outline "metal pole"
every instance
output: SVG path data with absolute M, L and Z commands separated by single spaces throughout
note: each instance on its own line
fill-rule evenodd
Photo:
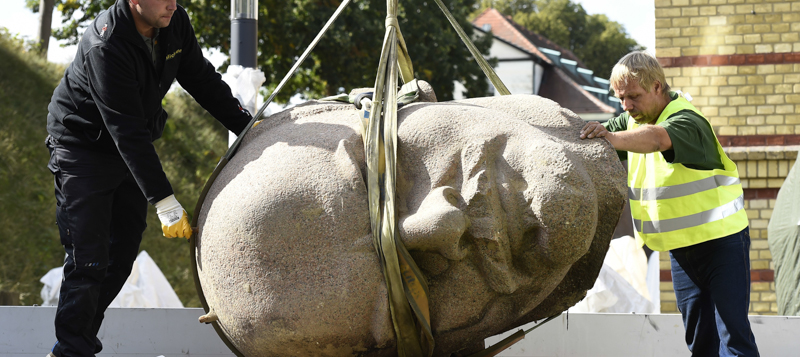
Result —
M 257 25 L 258 15 L 257 11 L 258 5 L 258 0 L 231 0 L 231 65 L 239 65 L 246 68 L 256 68 L 257 64 Z
M 258 0 L 231 0 L 231 40 L 230 65 L 238 65 L 244 68 L 248 68 L 257 69 L 257 34 L 258 4 Z M 245 99 L 242 105 L 252 113 L 254 113 L 257 100 L 254 98 L 252 102 Z M 233 145 L 237 137 L 231 132 L 229 132 L 229 146 Z

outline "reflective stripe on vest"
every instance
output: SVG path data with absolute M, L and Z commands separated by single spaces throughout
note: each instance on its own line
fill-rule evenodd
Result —
M 738 177 L 733 177 L 720 175 L 716 175 L 711 177 L 688 183 L 671 186 L 641 189 L 637 192 L 629 187 L 629 199 L 639 201 L 648 201 L 662 199 L 676 198 L 716 188 L 720 186 L 726 186 L 739 185 L 740 181 Z
M 637 229 L 642 233 L 646 234 L 671 232 L 682 229 L 694 227 L 707 223 L 723 219 L 736 213 L 744 208 L 744 203 L 743 196 L 739 196 L 738 198 L 724 205 L 705 211 L 682 217 L 670 219 L 654 221 L 644 221 L 634 219 L 634 223 Z
M 729 235 L 741 231 L 749 224 L 744 207 L 743 193 L 736 166 L 726 155 L 718 141 L 716 143 L 724 168 L 711 170 L 698 170 L 687 168 L 681 164 L 669 164 L 659 152 L 646 154 L 629 153 L 629 172 L 628 176 L 629 196 L 637 241 L 645 243 L 653 250 L 664 251 L 692 245 Z M 670 116 L 682 110 L 691 110 L 704 118 L 696 108 L 680 96 L 668 104 L 659 117 L 655 124 L 663 122 Z M 628 123 L 628 130 L 636 129 L 639 125 L 631 118 Z

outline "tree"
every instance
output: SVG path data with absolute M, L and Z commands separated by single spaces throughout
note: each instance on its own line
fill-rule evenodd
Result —
M 343 90 L 374 85 L 383 37 L 386 5 L 384 0 L 365 0 L 351 3 L 332 27 L 292 80 L 276 99 L 282 103 L 296 93 L 311 97 L 336 94 Z M 461 81 L 467 89 L 466 96 L 480 96 L 488 93 L 488 84 L 479 68 L 444 16 L 432 0 L 412 0 L 399 3 L 398 18 L 401 30 L 407 43 L 417 78 L 427 81 L 433 86 L 440 100 L 451 100 L 454 89 L 453 80 Z M 310 43 L 341 1 L 336 0 L 260 0 L 259 4 L 258 41 L 258 66 L 267 75 L 267 86 L 270 91 L 275 87 Z M 230 50 L 230 0 L 197 0 L 182 4 L 189 13 L 201 46 L 205 48 L 218 48 L 227 55 Z M 64 27 L 56 31 L 54 37 L 76 43 L 79 39 L 79 33 L 97 13 L 113 4 L 114 0 L 56 0 L 62 15 Z M 474 31 L 467 19 L 469 11 L 477 5 L 475 0 L 451 0 L 446 2 L 450 11 L 469 36 Z M 492 38 L 484 37 L 476 40 L 476 46 L 487 55 Z
M 588 15 L 580 4 L 573 3 L 569 0 L 484 0 L 481 4 L 479 11 L 489 7 L 493 7 L 503 14 L 511 17 L 516 22 L 531 31 L 539 34 L 574 53 L 590 69 L 594 71 L 595 75 L 604 78 L 608 78 L 614 65 L 621 57 L 630 52 L 645 49 L 629 36 L 621 24 L 610 20 L 603 14 Z
M 55 0 L 41 0 L 39 5 L 40 13 L 39 42 L 39 50 L 42 57 L 47 58 L 49 44 L 49 40 L 51 35 L 51 28 L 52 16 L 54 8 L 54 4 Z
M 473 12 L 471 18 L 479 14 L 488 8 L 493 8 L 505 15 L 512 16 L 515 14 L 536 12 L 536 0 L 480 0 L 477 10 Z

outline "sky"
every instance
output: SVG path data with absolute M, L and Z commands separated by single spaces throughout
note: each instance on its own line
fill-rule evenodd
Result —
M 655 14 L 654 1 L 632 0 L 572 0 L 572 2 L 581 4 L 588 14 L 604 14 L 611 20 L 619 23 L 623 25 L 629 35 L 640 44 L 645 46 L 648 52 L 655 55 Z
M 638 0 L 571 0 L 575 3 L 580 3 L 589 14 L 605 14 L 610 20 L 615 21 L 623 25 L 631 37 L 641 44 L 647 47 L 649 52 L 654 53 L 655 47 L 655 27 L 654 2 Z M 2 0 L 6 4 L 0 14 L 0 27 L 6 27 L 13 34 L 17 34 L 21 37 L 30 40 L 35 40 L 37 37 L 39 17 L 25 7 L 25 0 Z M 74 58 L 75 46 L 61 47 L 58 42 L 51 38 L 48 54 L 48 58 L 51 62 L 64 63 L 70 62 Z M 211 62 L 218 66 L 225 60 L 224 55 L 213 53 L 207 53 Z M 61 14 L 56 11 L 53 17 L 53 28 L 60 27 Z

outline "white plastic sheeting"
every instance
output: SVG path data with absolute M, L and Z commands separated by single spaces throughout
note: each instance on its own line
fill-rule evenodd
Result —
M 226 73 L 222 74 L 222 78 L 228 85 L 231 89 L 233 96 L 237 98 L 243 107 L 249 111 L 252 115 L 256 115 L 257 107 L 258 91 L 262 84 L 265 82 L 266 78 L 263 72 L 257 69 L 251 68 L 246 68 L 239 65 L 230 65 Z M 229 145 L 235 141 L 236 137 L 233 133 L 229 133 Z M 263 114 L 262 119 L 268 116 L 272 111 L 267 108 Z
M 222 78 L 231 88 L 232 93 L 251 114 L 255 114 L 256 104 L 256 99 L 258 95 L 258 90 L 266 79 L 265 74 L 260 70 L 252 68 L 247 68 L 237 65 L 232 65 L 228 67 L 226 74 L 222 74 Z
M 768 226 L 768 242 L 775 268 L 775 289 L 779 315 L 800 316 L 800 264 L 797 263 L 800 259 L 800 166 L 796 162 L 784 182 L 777 196 Z
M 175 292 L 157 265 L 145 251 L 141 251 L 133 265 L 132 271 L 117 297 L 112 302 L 109 307 L 146 308 L 166 307 L 183 308 L 182 304 Z M 51 270 L 39 280 L 44 284 L 41 294 L 43 301 L 42 306 L 57 306 L 63 273 L 63 266 Z
M 652 254 L 649 263 L 642 248 L 637 245 L 634 238 L 629 236 L 626 236 L 612 240 L 597 280 L 592 288 L 587 292 L 587 296 L 570 309 L 569 312 L 640 313 L 660 313 L 659 291 L 658 252 Z
M 650 296 L 650 300 L 653 305 L 653 313 L 656 314 L 660 313 L 661 309 L 660 298 L 661 291 L 660 284 L 660 252 L 654 251 L 648 259 L 646 282 L 647 288 Z

